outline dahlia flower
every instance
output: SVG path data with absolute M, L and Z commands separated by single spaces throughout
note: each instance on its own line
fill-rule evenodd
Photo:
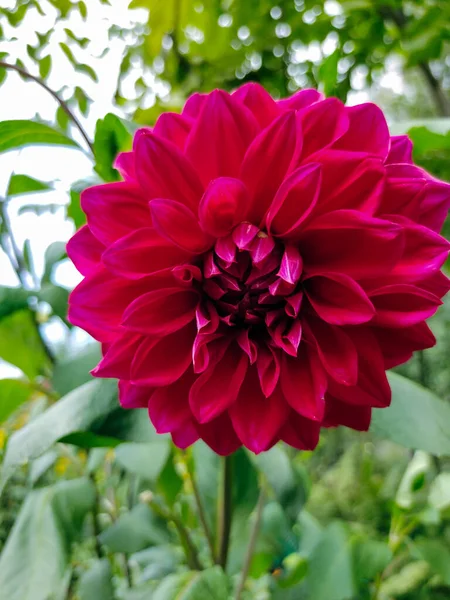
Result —
M 68 243 L 68 254 L 85 278 L 70 295 L 69 319 L 102 343 L 103 358 L 92 374 L 119 379 L 120 402 L 124 408 L 147 408 L 156 431 L 171 434 L 176 445 L 184 449 L 201 437 L 217 454 L 226 455 L 243 445 L 257 454 L 281 440 L 298 449 L 314 449 L 322 427 L 343 425 L 358 430 L 368 430 L 372 407 L 388 407 L 391 397 L 385 370 L 407 361 L 414 351 L 430 347 L 436 342 L 425 320 L 435 312 L 450 285 L 440 270 L 450 246 L 439 234 L 450 204 L 450 187 L 412 163 L 410 140 L 405 136 L 390 136 L 382 111 L 372 103 L 347 108 L 336 98 L 325 99 L 314 89 L 303 90 L 287 99 L 276 101 L 258 84 L 246 84 L 230 95 L 222 90 L 190 96 L 181 114 L 163 113 L 153 127 L 136 131 L 132 151 L 118 155 L 115 165 L 124 180 L 85 189 L 80 200 L 88 221 Z

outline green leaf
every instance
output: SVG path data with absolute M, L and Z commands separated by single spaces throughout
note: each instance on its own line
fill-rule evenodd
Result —
M 439 118 L 435 119 L 421 119 L 405 121 L 391 124 L 390 129 L 391 135 L 407 134 L 412 128 L 419 127 L 419 128 L 423 127 L 432 132 L 442 135 L 450 131 L 450 118 Z
M 431 540 L 425 539 L 415 543 L 415 551 L 418 553 L 419 557 L 428 562 L 435 573 L 439 575 L 445 585 L 450 586 L 450 551 L 446 545 L 440 540 Z
M 152 597 L 153 600 L 228 600 L 229 596 L 229 581 L 227 577 L 220 567 L 213 567 L 201 572 L 190 572 L 177 575 L 172 575 L 166 578 L 160 585 Z
M 79 146 L 76 142 L 62 133 L 41 122 L 26 120 L 11 120 L 0 122 L 0 153 L 21 148 L 32 145 L 46 145 Z
M 45 600 L 58 597 L 69 567 L 70 546 L 79 536 L 85 516 L 93 507 L 95 496 L 93 485 L 88 479 L 83 478 L 69 481 L 63 481 L 53 486 L 33 491 L 28 495 L 6 543 L 0 558 L 0 598 L 7 600 Z
M 28 377 L 31 380 L 38 376 L 46 373 L 50 367 L 50 361 L 44 347 L 37 328 L 34 313 L 27 309 L 22 309 L 14 312 L 0 321 L 0 357 L 22 370 Z
M 80 0 L 78 3 L 78 7 L 81 15 L 83 18 L 84 19 L 86 19 L 87 15 L 87 9 L 86 5 L 84 1 Z
M 26 175 L 20 174 L 13 174 L 10 179 L 7 191 L 7 195 L 8 197 L 30 193 L 45 191 L 52 189 L 51 185 L 45 182 L 42 182 Z
M 380 587 L 380 591 L 381 597 L 402 597 L 416 590 L 422 586 L 429 577 L 430 567 L 426 561 L 416 561 L 408 564 L 399 571 L 385 580 Z
M 53 269 L 54 265 L 66 257 L 66 243 L 58 241 L 54 242 L 48 246 L 45 252 L 44 260 L 45 264 L 44 273 L 42 279 L 43 282 L 50 282 Z
M 19 430 L 14 432 L 9 439 L 3 463 L 1 484 L 4 484 L 15 468 L 42 454 L 61 438 L 78 431 L 85 431 L 102 420 L 117 407 L 117 385 L 115 381 L 102 380 L 90 382 L 74 390 Z
M 0 286 L 0 320 L 5 317 L 21 309 L 26 309 L 28 306 L 28 300 L 30 296 L 30 293 L 22 288 L 15 288 Z
M 33 390 L 27 382 L 19 379 L 0 379 L 0 424 L 6 420 L 12 413 L 24 403 L 29 400 Z
M 39 300 L 46 302 L 51 306 L 53 313 L 59 317 L 64 321 L 66 321 L 69 292 L 66 288 L 50 283 L 44 283 L 44 284 L 38 294 Z
M 97 365 L 101 358 L 100 344 L 93 342 L 88 344 L 80 350 L 74 355 L 64 357 L 56 363 L 54 367 L 52 383 L 54 388 L 59 394 L 63 395 L 83 384 L 89 381 L 93 381 L 90 371 Z
M 340 522 L 334 522 L 326 528 L 320 541 L 311 556 L 308 580 L 308 587 L 311 597 L 315 600 L 349 600 L 354 597 L 355 592 L 353 584 L 350 545 L 345 528 Z
M 171 537 L 166 523 L 152 511 L 150 507 L 144 504 L 138 504 L 128 513 L 122 514 L 116 522 L 102 532 L 99 538 L 101 543 L 108 547 L 111 552 L 122 552 L 130 554 L 140 551 L 151 546 L 165 544 L 171 542 Z
M 75 57 L 74 56 L 72 51 L 66 43 L 60 41 L 59 45 L 65 55 L 71 63 L 72 65 L 77 66 L 77 62 Z
M 363 588 L 387 567 L 393 557 L 392 551 L 386 543 L 381 541 L 369 539 L 357 539 L 353 546 L 353 561 L 355 577 L 356 581 L 362 584 Z
M 138 564 L 141 571 L 141 581 L 156 580 L 160 580 L 175 571 L 180 564 L 182 558 L 182 554 L 180 548 L 169 545 L 161 545 L 145 549 L 132 555 L 131 561 Z
M 444 472 L 438 475 L 432 483 L 430 489 L 428 500 L 429 504 L 434 508 L 440 511 L 444 511 L 450 507 L 450 473 Z
M 126 443 L 122 444 L 116 448 L 115 453 L 116 461 L 126 470 L 137 475 L 143 479 L 152 481 L 157 479 L 163 468 L 170 452 L 170 448 L 168 442 L 168 438 L 162 437 L 152 443 Z
M 174 460 L 176 457 L 172 449 L 164 467 L 160 473 L 157 482 L 157 491 L 162 494 L 166 502 L 170 506 L 172 506 L 176 500 L 179 493 L 183 487 L 183 481 L 182 479 L 176 470 Z
M 112 572 L 110 562 L 106 559 L 98 560 L 91 566 L 89 570 L 81 575 L 78 587 L 78 594 L 79 600 L 91 600 L 95 599 L 102 600 L 114 600 L 114 591 L 112 583 Z
M 86 64 L 77 64 L 75 68 L 76 71 L 88 75 L 94 82 L 98 82 L 98 77 L 94 69 L 90 66 Z
M 393 441 L 407 448 L 423 450 L 437 456 L 450 455 L 450 406 L 443 402 L 430 391 L 400 375 L 390 372 L 388 376 L 392 391 L 392 402 L 390 407 L 381 409 L 374 409 L 370 430 L 375 436 Z
M 86 93 L 81 88 L 77 86 L 75 89 L 75 97 L 78 102 L 79 107 L 81 112 L 84 116 L 86 116 L 88 112 L 90 99 L 88 97 Z
M 50 54 L 46 56 L 39 60 L 39 72 L 42 79 L 48 78 L 47 77 L 50 71 L 52 63 L 52 59 Z
M 116 115 L 109 113 L 104 118 L 97 121 L 94 139 L 94 153 L 96 161 L 95 171 L 106 181 L 118 181 L 119 175 L 112 165 L 118 153 L 127 150 L 131 147 L 131 134 L 122 122 Z

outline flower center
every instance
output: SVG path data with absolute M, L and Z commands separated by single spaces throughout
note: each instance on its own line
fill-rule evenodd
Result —
M 292 246 L 286 247 L 279 241 L 269 236 L 252 224 L 242 223 L 236 227 L 230 235 L 218 239 L 213 250 L 205 256 L 203 267 L 203 291 L 206 297 L 214 306 L 222 322 L 232 327 L 250 328 L 254 331 L 263 328 L 271 327 L 274 323 L 289 320 L 298 316 L 303 295 L 300 289 L 300 280 L 302 273 L 302 261 L 298 250 Z

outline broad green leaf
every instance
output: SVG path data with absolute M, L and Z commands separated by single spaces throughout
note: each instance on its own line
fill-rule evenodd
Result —
M 116 381 L 102 380 L 87 383 L 71 392 L 29 423 L 11 435 L 7 447 L 2 470 L 2 481 L 3 485 L 15 468 L 41 455 L 60 439 L 74 432 L 87 430 L 102 420 L 117 407 L 117 400 Z
M 444 472 L 438 475 L 431 485 L 428 500 L 430 505 L 434 508 L 440 511 L 444 511 L 450 507 L 450 473 Z
M 423 450 L 437 456 L 450 455 L 450 405 L 443 402 L 430 391 L 400 375 L 390 372 L 388 376 L 392 391 L 392 402 L 390 407 L 381 409 L 374 409 L 370 430 L 375 436 L 393 441 L 407 448 Z
M 31 379 L 43 374 L 50 369 L 50 362 L 42 341 L 39 335 L 34 313 L 27 309 L 22 309 L 15 312 L 0 320 L 0 357 L 19 368 Z
M 327 527 L 319 543 L 316 547 L 311 557 L 308 579 L 308 586 L 311 596 L 315 600 L 349 600 L 353 598 L 355 593 L 352 574 L 350 543 L 345 529 L 342 523 L 335 522 Z
M 299 535 L 300 539 L 299 548 L 299 552 L 303 555 L 307 557 L 311 556 L 322 537 L 323 530 L 320 524 L 315 517 L 305 510 L 302 510 L 299 515 L 297 521 L 299 529 Z
M 83 73 L 89 76 L 94 82 L 98 82 L 98 78 L 97 74 L 93 68 L 89 65 L 85 64 L 77 64 L 75 68 L 76 71 L 79 72 Z
M 161 472 L 164 466 L 170 452 L 170 448 L 168 442 L 168 438 L 162 437 L 152 443 L 126 443 L 122 444 L 116 448 L 115 453 L 116 461 L 126 470 L 137 475 L 145 480 L 155 480 Z
M 179 565 L 183 557 L 179 547 L 175 547 L 171 545 L 158 545 L 133 554 L 130 558 L 131 561 L 138 564 L 141 569 L 141 581 L 155 580 L 159 580 L 174 572 Z
M 435 573 L 439 575 L 445 585 L 450 586 L 450 549 L 440 540 L 434 540 L 424 539 L 414 544 L 414 549 L 423 560 L 427 561 Z
M 18 379 L 0 379 L 0 424 L 6 420 L 15 410 L 29 399 L 32 393 L 32 389 L 28 382 Z
M 87 478 L 59 482 L 53 486 L 33 491 L 28 495 L 0 556 L 0 600 L 45 600 L 58 597 L 69 568 L 70 546 L 79 536 L 85 516 L 93 507 L 95 496 L 93 485 Z
M 393 558 L 392 552 L 386 542 L 370 539 L 357 539 L 353 545 L 353 565 L 356 581 L 365 589 L 367 582 L 371 581 L 386 568 Z
M 65 288 L 51 283 L 44 283 L 44 284 L 38 294 L 39 300 L 46 302 L 51 306 L 53 313 L 59 317 L 64 321 L 66 321 L 67 313 L 67 307 L 69 295 L 69 291 Z
M 55 264 L 65 258 L 66 254 L 66 244 L 60 241 L 56 241 L 49 245 L 46 250 L 44 259 L 45 263 L 45 268 L 42 280 L 45 282 L 50 282 L 53 268 Z
M 52 63 L 52 59 L 50 54 L 48 54 L 48 55 L 39 60 L 39 72 L 42 79 L 48 78 L 47 77 L 50 71 Z
M 101 600 L 114 600 L 114 589 L 112 583 L 112 572 L 110 563 L 108 559 L 103 559 L 101 560 L 97 560 L 80 578 L 78 589 L 78 594 L 79 600 L 92 600 L 96 599 Z
M 95 171 L 106 181 L 115 181 L 119 179 L 118 173 L 112 166 L 117 154 L 122 151 L 127 150 L 131 147 L 131 134 L 122 122 L 116 115 L 109 113 L 104 118 L 97 121 L 94 139 L 94 153 L 96 162 Z
M 280 505 L 276 502 L 272 501 L 265 505 L 262 515 L 260 534 L 257 543 L 257 552 L 268 553 L 272 554 L 273 562 L 272 567 L 279 567 L 285 558 L 297 550 L 298 541 L 291 528 L 289 521 Z
M 0 286 L 0 320 L 5 317 L 15 312 L 28 307 L 28 300 L 30 296 L 30 293 L 22 288 L 15 288 Z
M 47 191 L 53 188 L 48 183 L 40 181 L 24 174 L 13 174 L 10 179 L 7 191 L 7 196 L 9 197 L 23 194 Z
M 283 574 L 278 581 L 279 588 L 286 589 L 298 585 L 306 577 L 308 570 L 308 561 L 302 556 L 297 553 L 292 553 L 283 560 Z
M 171 537 L 166 523 L 152 511 L 150 507 L 144 504 L 138 504 L 128 513 L 122 514 L 116 522 L 102 532 L 99 539 L 111 552 L 123 552 L 129 554 L 135 553 L 151 546 L 165 544 L 171 542 Z
M 72 65 L 77 66 L 77 61 L 73 54 L 72 50 L 70 48 L 66 43 L 60 41 L 59 45 L 61 49 Z
M 380 588 L 381 597 L 402 597 L 419 589 L 429 577 L 430 568 L 427 562 L 422 560 L 409 563 L 398 572 L 392 575 L 383 582 Z
M 52 382 L 54 388 L 59 394 L 63 395 L 83 384 L 93 380 L 90 371 L 97 365 L 101 358 L 100 344 L 93 342 L 86 345 L 75 354 L 71 356 L 66 356 L 57 361 L 54 367 Z
M 426 453 L 421 451 L 417 451 L 409 463 L 400 483 L 397 492 L 395 500 L 397 505 L 404 509 L 410 509 L 421 500 L 424 502 L 426 501 L 426 490 L 423 489 L 426 482 L 427 474 L 431 472 L 432 468 L 432 461 L 430 456 Z
M 201 572 L 193 572 L 183 573 L 179 575 L 172 575 L 165 579 L 157 589 L 151 600 L 228 600 L 229 596 L 229 581 L 227 577 L 220 567 L 213 567 Z
M 29 471 L 29 481 L 31 486 L 34 487 L 39 480 L 54 464 L 58 458 L 58 452 L 53 448 L 36 459 L 32 461 Z
M 166 503 L 170 506 L 172 506 L 176 500 L 179 493 L 183 487 L 183 481 L 175 468 L 174 460 L 175 455 L 172 449 L 164 467 L 160 473 L 157 482 L 157 491 L 163 495 Z
M 78 147 L 78 144 L 72 139 L 60 132 L 43 123 L 29 120 L 12 120 L 0 122 L 0 153 L 21 148 L 32 145 L 51 145 L 74 146 Z

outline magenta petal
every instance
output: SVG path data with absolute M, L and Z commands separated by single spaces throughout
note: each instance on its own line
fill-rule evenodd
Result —
M 198 209 L 199 219 L 200 225 L 204 231 L 215 237 L 222 237 L 231 231 L 233 227 L 241 222 L 243 218 L 247 201 L 248 193 L 243 183 L 237 179 L 226 177 L 222 177 L 212 181 L 207 188 L 203 196 Z
M 349 126 L 346 132 L 334 145 L 335 148 L 349 149 L 362 151 L 380 157 L 383 161 L 388 156 L 390 145 L 390 135 L 386 120 L 383 113 L 379 107 L 371 103 L 365 103 L 355 106 L 346 108 L 347 115 L 349 119 Z
M 343 425 L 359 431 L 366 431 L 369 429 L 371 418 L 371 407 L 351 405 L 345 402 L 343 402 L 327 394 L 326 403 L 326 413 L 323 424 L 324 427 L 335 427 L 341 425 Z
M 342 328 L 327 324 L 317 318 L 309 317 L 307 322 L 304 322 L 304 327 L 305 335 L 314 343 L 323 365 L 331 377 L 343 385 L 355 385 L 357 380 L 358 370 L 358 357 L 355 346 L 350 337 Z
M 336 98 L 328 98 L 320 102 L 317 102 L 304 109 L 299 113 L 303 138 L 302 158 L 308 157 L 318 151 L 329 147 L 346 133 L 349 126 L 349 118 L 347 115 L 347 110 L 341 101 Z
M 137 349 L 141 343 L 143 338 L 138 334 L 131 332 L 125 332 L 118 337 L 113 343 L 109 345 L 108 349 L 100 362 L 91 372 L 95 377 L 125 379 L 130 379 L 130 371 L 132 360 Z
M 238 100 L 252 112 L 261 127 L 267 127 L 279 114 L 280 110 L 276 103 L 270 95 L 260 84 L 253 82 L 249 82 L 238 88 L 232 95 L 233 98 Z
M 181 377 L 186 371 L 191 363 L 192 348 L 196 330 L 194 323 L 190 323 L 182 329 L 161 338 L 145 338 L 136 352 L 131 367 L 131 381 L 138 385 L 147 385 L 157 387 L 169 385 Z
M 371 320 L 375 314 L 375 310 L 363 288 L 352 279 L 344 274 L 334 273 L 322 273 L 304 280 L 305 292 L 312 306 L 320 318 L 328 323 L 336 325 L 357 325 Z
M 185 422 L 177 429 L 171 432 L 171 434 L 174 445 L 183 450 L 187 448 L 197 441 L 200 437 L 193 419 L 189 419 L 191 420 Z
M 138 279 L 159 271 L 178 265 L 192 257 L 192 253 L 180 248 L 165 238 L 160 236 L 153 228 L 142 228 L 134 231 L 112 244 L 104 253 L 102 258 L 105 265 L 111 272 L 131 279 Z
M 124 409 L 147 408 L 149 399 L 153 392 L 153 388 L 135 386 L 124 380 L 120 380 L 118 385 L 119 391 L 119 400 L 120 404 Z
M 173 144 L 167 140 L 163 139 L 152 133 L 146 132 L 138 138 L 136 145 L 136 171 L 139 182 L 147 199 L 158 197 L 176 200 L 193 208 L 197 206 L 203 191 L 203 187 L 196 174 L 193 166 L 182 152 Z
M 282 359 L 281 370 L 281 388 L 285 398 L 292 408 L 299 414 L 308 419 L 320 422 L 323 418 L 325 407 L 324 397 L 327 387 L 327 376 L 325 371 L 316 352 L 312 348 L 308 348 L 305 343 L 300 348 L 298 358 L 293 358 L 284 354 Z
M 223 413 L 215 419 L 207 423 L 195 425 L 197 431 L 202 440 L 216 453 L 221 456 L 226 456 L 232 454 L 241 446 L 241 442 L 237 436 L 234 429 L 229 416 L 227 413 Z
M 266 218 L 266 222 L 268 231 L 283 238 L 295 238 L 296 234 L 315 206 L 321 189 L 321 166 L 315 163 L 311 163 L 295 170 L 281 185 L 270 207 Z
M 130 304 L 124 313 L 122 324 L 126 329 L 149 335 L 164 335 L 180 329 L 195 318 L 195 311 L 199 301 L 198 291 L 181 288 L 163 288 L 142 295 Z
M 299 280 L 302 273 L 303 262 L 299 252 L 296 247 L 290 245 L 286 246 L 281 260 L 280 267 L 277 275 L 287 283 L 296 284 Z
M 315 89 L 305 89 L 297 92 L 291 96 L 277 101 L 278 108 L 284 111 L 289 110 L 300 110 L 316 102 L 323 100 L 323 95 Z
M 191 418 L 191 413 L 188 400 L 190 386 L 194 380 L 192 372 L 187 371 L 183 376 L 172 384 L 168 386 L 157 388 L 150 397 L 148 404 L 149 417 L 155 428 L 158 433 L 169 433 L 175 431 Z
M 310 451 L 315 449 L 319 441 L 319 439 L 321 424 L 306 418 L 291 410 L 288 419 L 281 429 L 280 434 L 281 439 L 287 444 L 297 449 Z
M 92 234 L 88 226 L 86 225 L 79 229 L 69 241 L 66 247 L 67 254 L 81 274 L 87 275 L 96 269 L 101 259 L 102 254 L 106 247 L 98 241 Z
M 390 144 L 390 149 L 388 155 L 386 159 L 386 164 L 399 163 L 412 163 L 412 153 L 413 147 L 412 143 L 410 139 L 407 135 L 400 135 L 391 137 Z
M 256 364 L 260 384 L 262 392 L 266 398 L 272 395 L 277 385 L 280 374 L 280 351 L 270 346 L 262 345 L 258 350 L 258 356 Z
M 370 292 L 370 298 L 374 305 L 376 310 L 376 315 L 372 323 L 379 325 L 398 328 L 414 325 L 428 318 L 433 315 L 442 303 L 435 295 L 430 292 L 421 289 L 413 285 L 405 284 L 392 284 Z
M 251 111 L 224 91 L 216 90 L 206 97 L 199 115 L 186 142 L 186 155 L 194 165 L 204 186 L 208 185 L 210 181 L 218 177 L 238 177 L 241 162 L 249 145 L 259 130 L 259 126 Z
M 248 371 L 237 400 L 230 408 L 229 412 L 236 434 L 244 445 L 254 453 L 259 453 L 269 448 L 289 416 L 289 409 L 287 404 L 278 388 L 268 399 L 264 396 L 260 388 L 256 371 L 254 367 Z
M 199 376 L 191 388 L 189 398 L 190 407 L 197 420 L 201 423 L 209 422 L 226 410 L 236 399 L 248 368 L 248 357 L 233 344 L 230 345 L 220 361 L 210 367 Z
M 254 224 L 259 224 L 263 219 L 277 190 L 282 182 L 290 166 L 298 155 L 301 145 L 301 137 L 294 112 L 286 112 L 276 119 L 254 139 L 243 160 L 240 176 L 249 191 L 251 198 L 247 213 L 247 219 Z
M 158 136 L 170 141 L 178 147 L 178 148 L 183 149 L 188 135 L 192 126 L 193 121 L 188 117 L 174 113 L 169 112 L 167 113 L 162 113 L 158 118 L 153 129 L 153 133 Z
M 150 208 L 155 228 L 161 235 L 169 240 L 176 245 L 188 252 L 199 253 L 206 251 L 211 245 L 212 239 L 202 231 L 198 222 L 197 218 L 191 210 L 179 202 L 163 199 L 155 199 L 150 202 Z
M 415 325 L 406 328 L 398 329 L 393 336 L 392 329 L 388 328 L 375 327 L 371 329 L 375 336 L 383 354 L 385 369 L 392 368 L 407 361 L 411 357 L 413 352 L 418 350 L 422 350 L 433 347 L 436 343 L 436 339 L 428 326 L 425 322 L 421 322 Z
M 123 179 L 127 181 L 134 182 L 136 181 L 135 164 L 135 157 L 134 153 L 130 151 L 131 152 L 122 152 L 118 154 L 114 162 L 114 168 L 118 170 Z

